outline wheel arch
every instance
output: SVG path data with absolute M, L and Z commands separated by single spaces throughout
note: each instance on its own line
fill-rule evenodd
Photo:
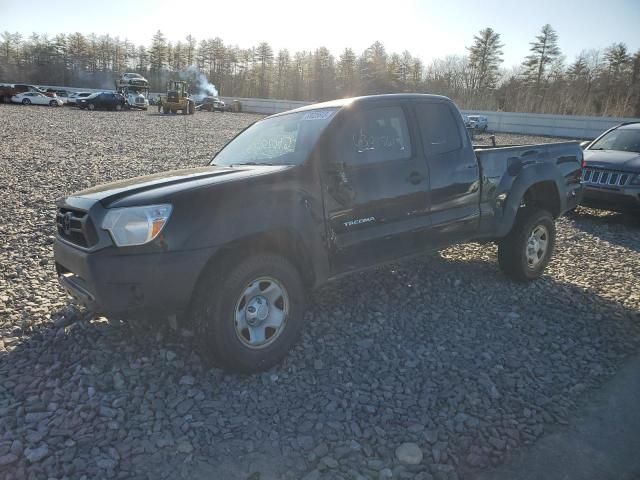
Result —
M 304 243 L 301 237 L 294 230 L 287 228 L 280 228 L 269 231 L 252 234 L 233 240 L 215 251 L 203 267 L 196 282 L 196 288 L 203 277 L 213 271 L 222 271 L 235 261 L 248 255 L 269 253 L 279 255 L 291 261 L 298 270 L 303 280 L 305 288 L 312 288 L 316 281 L 316 273 L 308 247 Z
M 557 218 L 561 215 L 562 208 L 560 196 L 556 182 L 550 180 L 546 180 L 532 184 L 525 192 L 523 198 L 523 203 L 527 206 L 532 206 L 546 210 L 551 213 L 555 220 Z

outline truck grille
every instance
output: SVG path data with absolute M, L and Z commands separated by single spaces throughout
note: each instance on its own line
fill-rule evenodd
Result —
M 58 235 L 62 238 L 71 243 L 86 248 L 93 246 L 97 243 L 97 234 L 89 217 L 87 212 L 66 208 L 59 208 L 56 215 L 56 224 Z
M 583 182 L 587 184 L 608 187 L 618 187 L 625 186 L 633 174 L 602 169 L 588 168 L 583 169 Z

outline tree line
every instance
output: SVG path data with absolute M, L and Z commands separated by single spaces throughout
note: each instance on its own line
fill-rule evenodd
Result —
M 225 44 L 221 38 L 197 39 L 190 35 L 177 42 L 170 42 L 161 31 L 157 31 L 149 45 L 139 45 L 108 35 L 59 34 L 52 37 L 35 33 L 26 38 L 18 33 L 3 32 L 0 36 L 0 82 L 16 82 L 94 88 L 113 88 L 117 74 L 132 70 L 149 78 L 152 91 L 163 91 L 167 80 L 182 76 L 192 65 L 205 74 L 223 96 L 269 98 L 314 101 L 368 94 L 406 92 L 422 92 L 446 95 L 456 101 L 462 108 L 522 112 L 609 116 L 640 116 L 640 50 L 632 54 L 624 43 L 615 43 L 602 50 L 585 50 L 569 63 L 562 53 L 557 32 L 547 23 L 530 43 L 530 51 L 520 65 L 507 69 L 503 67 L 503 45 L 499 33 L 488 27 L 479 31 L 472 39 L 465 55 L 452 55 L 437 59 L 427 65 L 407 50 L 400 53 L 388 52 L 382 43 L 376 42 L 359 54 L 347 47 L 336 57 L 325 46 L 309 51 L 274 50 L 267 42 L 245 49 Z

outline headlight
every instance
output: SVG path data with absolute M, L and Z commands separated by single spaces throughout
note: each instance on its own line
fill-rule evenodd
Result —
M 157 205 L 134 207 L 118 208 L 109 210 L 102 223 L 102 228 L 109 231 L 113 239 L 117 246 L 126 246 L 141 245 L 149 242 L 156 238 L 161 231 L 168 220 L 172 210 L 172 206 L 168 204 Z
M 633 177 L 630 183 L 630 185 L 640 185 L 640 174 L 638 174 Z

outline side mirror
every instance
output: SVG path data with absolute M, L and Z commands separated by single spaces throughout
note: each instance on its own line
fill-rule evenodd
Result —
M 580 143 L 580 148 L 584 150 L 587 146 L 589 146 L 591 142 L 589 141 L 584 141 Z

